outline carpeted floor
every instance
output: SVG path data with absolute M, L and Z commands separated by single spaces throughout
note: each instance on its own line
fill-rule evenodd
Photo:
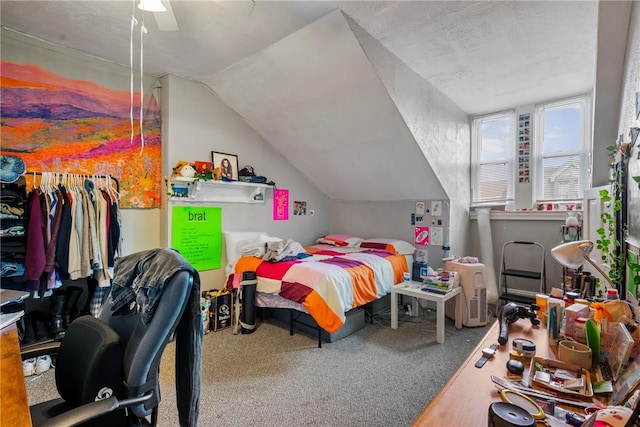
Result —
M 231 329 L 210 333 L 203 338 L 203 358 L 199 426 L 339 426 L 409 426 L 465 359 L 488 330 L 489 326 L 456 330 L 451 320 L 447 319 L 444 345 L 435 342 L 435 313 L 430 313 L 424 317 L 402 317 L 398 330 L 390 329 L 389 315 L 382 315 L 352 335 L 332 343 L 323 343 L 323 348 L 317 348 L 317 337 L 301 333 L 289 336 L 287 326 L 274 320 L 259 323 L 256 332 L 248 335 L 233 335 Z M 174 363 L 174 344 L 170 344 L 165 352 L 161 368 L 162 400 L 160 404 L 159 425 L 169 427 L 178 426 L 175 400 Z M 39 376 L 26 378 L 30 404 L 49 399 L 55 391 L 53 369 Z

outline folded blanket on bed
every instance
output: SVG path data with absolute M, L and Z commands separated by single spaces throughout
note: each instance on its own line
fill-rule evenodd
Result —
M 263 242 L 251 242 L 253 243 L 248 243 L 242 246 L 240 251 L 242 256 L 253 256 L 261 258 L 265 255 L 267 243 Z
M 275 262 L 283 260 L 285 257 L 296 256 L 300 253 L 305 251 L 303 246 L 299 243 L 295 241 L 289 239 L 285 240 L 276 242 L 267 242 L 266 252 L 262 259 L 266 261 Z

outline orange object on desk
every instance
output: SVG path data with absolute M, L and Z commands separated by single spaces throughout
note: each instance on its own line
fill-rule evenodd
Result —
M 0 426 L 5 427 L 20 427 L 32 425 L 30 415 L 26 387 L 22 367 L 20 348 L 16 325 L 13 323 L 1 330 L 0 345 Z

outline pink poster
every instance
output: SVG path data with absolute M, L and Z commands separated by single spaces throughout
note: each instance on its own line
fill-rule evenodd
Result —
M 289 191 L 290 190 L 274 189 L 274 198 L 273 220 L 288 220 Z
M 417 245 L 421 245 L 425 246 L 429 245 L 429 236 L 430 238 L 429 231 L 429 227 L 427 226 L 417 226 L 416 228 L 415 226 L 414 243 Z

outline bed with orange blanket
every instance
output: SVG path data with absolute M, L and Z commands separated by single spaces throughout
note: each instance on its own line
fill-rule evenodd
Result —
M 404 273 L 409 271 L 412 256 L 390 253 L 383 247 L 342 247 L 321 244 L 304 248 L 305 252 L 278 262 L 267 261 L 255 256 L 241 256 L 234 265 L 234 272 L 228 276 L 227 288 L 237 288 L 242 278 L 242 273 L 248 271 L 255 272 L 257 276 L 257 292 L 279 296 L 295 304 L 300 304 L 322 329 L 331 334 L 344 325 L 347 311 L 364 305 L 390 293 L 393 285 L 402 282 Z

